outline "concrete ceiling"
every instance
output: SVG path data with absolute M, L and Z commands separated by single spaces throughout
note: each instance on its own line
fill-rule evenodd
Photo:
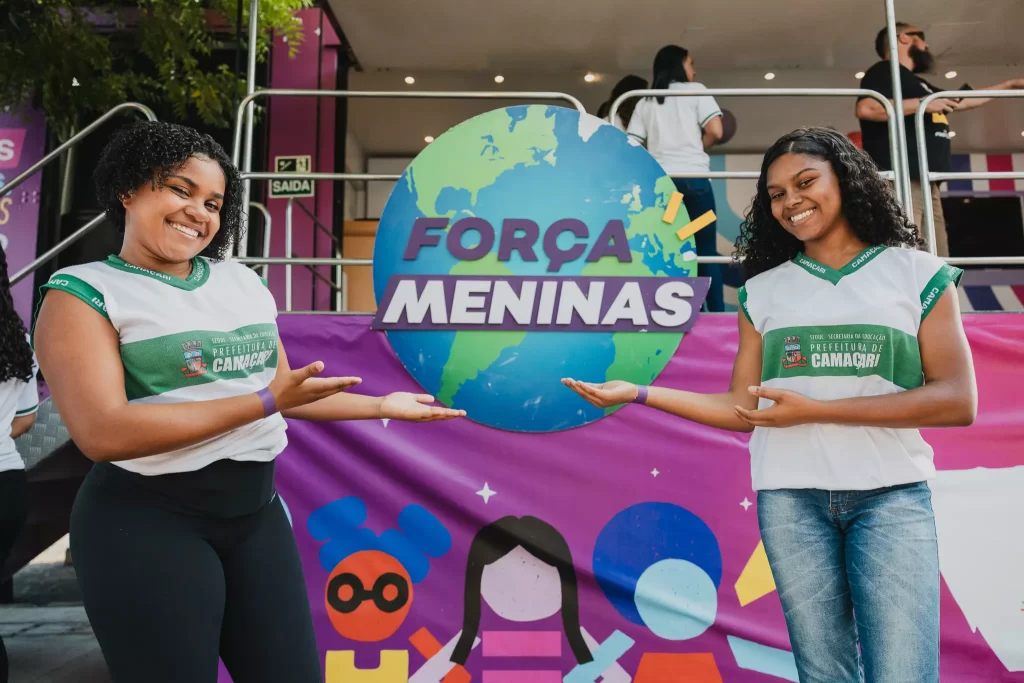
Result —
M 729 0 L 715 4 L 635 0 L 629 5 L 611 0 L 518 0 L 514 3 L 483 0 L 468 5 L 462 0 L 329 0 L 363 70 L 351 76 L 352 89 L 493 90 L 551 90 L 572 93 L 593 113 L 622 74 L 635 73 L 648 78 L 654 52 L 664 43 L 682 44 L 693 53 L 700 81 L 709 87 L 857 87 L 853 74 L 876 62 L 872 40 L 885 21 L 882 0 L 789 0 L 783 4 L 752 0 Z M 1018 28 L 1024 24 L 1024 0 L 896 0 L 898 18 L 921 25 L 939 62 L 938 73 L 929 77 L 937 86 L 954 88 L 967 81 L 977 88 L 1012 77 L 1024 77 L 1024 50 Z M 392 100 L 353 100 L 350 106 L 350 127 L 369 155 L 413 155 L 424 146 L 424 135 L 437 135 L 461 121 L 507 102 Z M 823 124 L 854 131 L 853 101 L 734 98 L 720 102 L 738 118 L 738 135 L 722 151 L 762 151 L 779 135 L 801 124 Z M 1024 102 L 1005 101 L 953 117 L 954 151 L 1024 151 Z M 599 80 L 586 84 L 582 77 L 592 71 Z M 767 70 L 778 74 L 771 83 L 763 79 Z M 952 69 L 959 73 L 950 81 L 941 75 Z M 506 79 L 500 86 L 492 79 L 499 72 Z M 416 85 L 405 85 L 405 76 L 416 77 Z

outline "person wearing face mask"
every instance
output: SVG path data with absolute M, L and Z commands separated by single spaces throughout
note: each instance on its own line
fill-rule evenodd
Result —
M 896 24 L 898 58 L 900 64 L 901 84 L 915 223 L 923 230 L 923 194 L 921 189 L 917 139 L 914 117 L 922 99 L 933 93 L 944 90 L 919 77 L 934 70 L 935 60 L 926 41 L 925 32 L 915 25 L 900 22 Z M 977 108 L 991 101 L 990 97 L 958 100 L 940 98 L 930 103 L 924 120 L 929 171 L 948 172 L 952 170 L 951 140 L 948 116 L 952 113 Z M 881 170 L 893 170 L 885 110 L 880 103 L 871 98 L 860 97 L 856 105 L 856 115 L 859 120 L 864 148 Z M 887 30 L 883 28 L 875 38 L 875 51 L 881 60 L 867 70 L 861 82 L 861 88 L 876 91 L 891 100 L 893 93 Z M 930 190 L 935 221 L 937 254 L 949 257 L 948 238 L 940 197 L 939 183 L 935 183 Z M 1024 89 L 1024 79 L 1015 79 L 982 88 L 986 90 Z
M 84 605 L 114 683 L 216 683 L 220 657 L 236 683 L 319 683 L 323 680 L 302 568 L 290 523 L 274 485 L 274 461 L 287 445 L 285 418 L 312 421 L 387 419 L 420 422 L 458 418 L 466 413 L 429 405 L 433 397 L 399 392 L 380 397 L 344 393 L 360 381 L 358 377 L 323 377 L 322 361 L 292 370 L 278 334 L 276 301 L 255 271 L 226 258 L 243 231 L 242 179 L 219 143 L 193 129 L 164 122 L 145 122 L 118 132 L 103 152 L 94 172 L 98 195 L 107 215 L 125 235 L 121 252 L 103 261 L 62 268 L 47 281 L 33 333 L 37 355 L 55 404 L 74 443 L 94 464 L 77 493 L 70 519 L 70 542 Z

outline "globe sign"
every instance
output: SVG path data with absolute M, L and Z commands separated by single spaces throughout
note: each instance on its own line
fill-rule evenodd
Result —
M 416 157 L 393 189 L 379 223 L 373 257 L 373 282 L 378 309 L 372 327 L 385 332 L 394 352 L 419 385 L 446 406 L 467 411 L 467 418 L 488 426 L 518 432 L 550 432 L 586 425 L 617 410 L 595 408 L 559 382 L 565 376 L 598 383 L 615 378 L 648 385 L 661 373 L 697 315 L 708 288 L 707 278 L 697 278 L 694 238 L 680 239 L 675 232 L 689 221 L 671 179 L 646 150 L 600 119 L 565 107 L 534 105 L 502 108 L 467 120 L 440 136 Z M 678 207 L 675 219 L 665 213 Z

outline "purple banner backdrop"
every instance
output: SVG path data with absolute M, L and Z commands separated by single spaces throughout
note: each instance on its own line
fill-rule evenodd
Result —
M 36 173 L 7 196 L 1 187 L 43 157 L 45 148 L 45 118 L 41 111 L 31 109 L 26 112 L 24 117 L 18 113 L 0 113 L 0 240 L 7 254 L 9 271 L 12 275 L 36 258 L 41 180 L 41 173 Z M 33 292 L 33 281 L 30 276 L 14 287 L 12 293 L 16 310 L 27 325 L 30 321 Z
M 304 569 L 328 683 L 509 683 L 516 681 L 635 683 L 796 680 L 781 606 L 759 548 L 755 492 L 751 490 L 746 436 L 705 428 L 638 406 L 628 406 L 602 421 L 567 432 L 537 435 L 504 432 L 463 420 L 421 425 L 377 420 L 329 424 L 289 423 L 290 448 L 278 459 L 278 490 L 289 507 Z M 942 571 L 942 680 L 966 683 L 1024 682 L 1024 558 L 1019 541 L 1019 499 L 1024 469 L 1022 403 L 1018 388 L 1024 384 L 1024 315 L 1001 314 L 964 317 L 977 368 L 980 402 L 979 418 L 972 428 L 926 431 L 941 474 L 932 484 L 939 534 Z M 322 358 L 329 374 L 363 376 L 360 392 L 419 391 L 392 352 L 384 334 L 370 330 L 370 318 L 280 316 L 282 338 L 294 367 Z M 480 583 L 466 590 L 467 556 L 478 565 L 492 562 L 507 550 L 496 533 L 484 547 L 471 547 L 478 530 L 506 516 L 539 518 L 533 539 L 559 553 L 557 538 L 565 539 L 578 583 L 578 625 L 598 664 L 579 669 L 573 653 L 571 584 L 563 582 L 561 595 L 550 591 L 551 566 L 518 549 L 483 571 Z M 727 387 L 737 342 L 735 316 L 702 316 L 656 383 L 701 392 L 719 392 Z M 349 615 L 337 611 L 354 591 L 337 585 L 335 608 L 325 604 L 325 592 L 338 559 L 337 572 L 354 574 L 368 592 L 383 572 L 396 572 L 392 587 L 378 586 L 381 602 L 401 603 L 396 584 L 410 585 L 408 604 L 386 614 L 367 601 Z M 463 629 L 465 594 L 479 612 L 478 645 L 468 653 L 465 667 L 449 671 L 449 650 L 429 658 Z

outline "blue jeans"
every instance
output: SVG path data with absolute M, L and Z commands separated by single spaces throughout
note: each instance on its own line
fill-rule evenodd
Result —
M 709 211 L 715 211 L 715 201 L 710 179 L 673 179 L 676 189 L 683 194 L 683 202 L 691 221 Z M 705 309 L 709 312 L 724 312 L 723 285 L 723 273 L 721 264 L 701 264 L 698 268 L 698 276 L 713 278 L 707 295 Z M 717 256 L 717 223 L 713 222 L 694 235 L 697 256 Z
M 782 604 L 801 683 L 937 683 L 939 679 L 939 610 L 940 588 L 937 542 L 930 488 L 923 482 L 867 491 L 767 490 L 758 492 L 758 517 L 761 535 Z

